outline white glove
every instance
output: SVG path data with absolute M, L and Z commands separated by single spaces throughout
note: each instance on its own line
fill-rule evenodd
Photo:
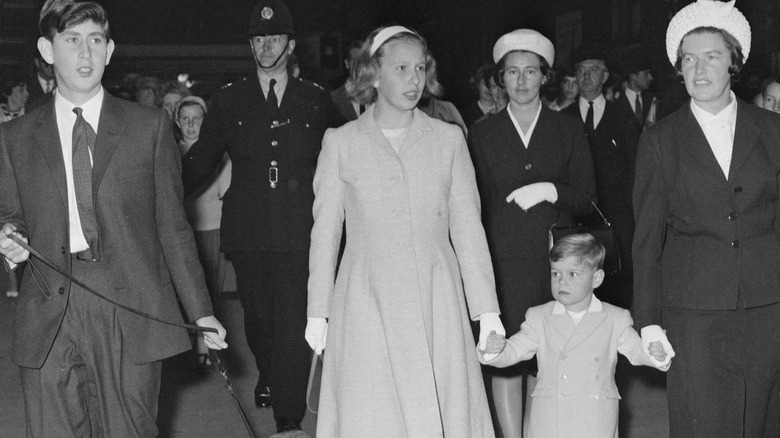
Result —
M 498 313 L 487 312 L 480 315 L 479 314 L 480 328 L 478 348 L 480 351 L 484 351 L 486 347 L 486 342 L 489 335 L 493 332 L 499 335 L 505 336 L 506 332 L 500 319 Z M 497 354 L 485 354 L 484 356 L 485 360 L 491 360 L 497 356 Z
M 649 344 L 657 341 L 661 343 L 667 355 L 665 361 L 658 361 L 652 356 L 650 356 L 651 360 L 660 371 L 667 371 L 670 366 L 671 360 L 675 355 L 673 348 L 669 342 L 664 330 L 658 325 L 649 325 L 641 329 L 642 346 L 645 352 L 648 352 Z
M 305 331 L 305 338 L 311 349 L 318 355 L 321 355 L 326 345 L 328 324 L 326 318 L 314 317 L 307 317 L 307 325 Z
M 540 182 L 527 185 L 513 191 L 506 199 L 506 203 L 514 202 L 525 211 L 538 204 L 544 201 L 554 204 L 558 198 L 557 190 L 553 184 L 548 182 Z

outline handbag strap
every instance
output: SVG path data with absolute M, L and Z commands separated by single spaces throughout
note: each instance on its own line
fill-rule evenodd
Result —
M 590 200 L 590 202 L 596 211 L 599 215 L 602 221 L 607 227 L 611 227 L 611 224 L 604 215 L 593 200 Z M 558 213 L 556 217 L 556 219 L 550 227 L 551 228 L 555 227 L 557 224 L 560 218 L 561 213 L 559 210 Z

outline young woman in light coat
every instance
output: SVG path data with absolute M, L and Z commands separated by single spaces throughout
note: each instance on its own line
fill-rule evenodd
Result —
M 439 87 L 425 41 L 420 35 L 399 25 L 375 30 L 365 42 L 351 72 L 352 94 L 361 104 L 371 104 L 359 119 L 326 132 L 314 180 L 315 199 L 310 264 L 307 341 L 318 354 L 326 345 L 316 437 L 429 437 L 466 438 L 493 437 L 494 433 L 469 320 L 480 320 L 482 341 L 492 330 L 502 334 L 489 251 L 480 218 L 480 204 L 473 167 L 462 131 L 457 127 L 431 118 L 415 108 L 424 90 L 437 94 Z M 336 267 L 344 222 L 346 226 L 346 246 L 337 273 Z

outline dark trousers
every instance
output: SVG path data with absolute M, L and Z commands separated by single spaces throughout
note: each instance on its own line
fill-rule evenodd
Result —
M 156 420 L 160 382 L 161 362 L 141 365 L 134 364 L 125 343 L 116 308 L 111 304 L 87 292 L 74 284 L 71 289 L 67 308 L 58 335 L 41 369 L 20 367 L 20 372 L 26 412 L 27 437 L 153 437 L 158 435 Z M 105 263 L 74 261 L 73 275 L 97 291 L 110 289 Z M 64 299 L 55 292 L 54 299 Z
M 780 304 L 730 311 L 705 311 L 663 308 L 663 325 L 676 354 L 667 377 L 667 388 L 671 438 L 717 438 L 756 437 L 775 438 L 780 436 L 780 405 L 777 392 L 780 372 Z
M 302 419 L 306 409 L 306 391 L 311 352 L 304 338 L 306 320 L 308 268 L 308 251 L 271 252 L 253 250 L 232 253 L 231 257 L 236 273 L 237 288 L 244 312 L 244 319 L 247 342 L 255 358 L 259 374 L 258 386 L 270 386 L 273 403 L 274 416 Z

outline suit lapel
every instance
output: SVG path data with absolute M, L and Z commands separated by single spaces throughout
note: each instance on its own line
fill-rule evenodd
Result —
M 721 182 L 726 182 L 726 178 L 711 148 L 701 127 L 692 112 L 688 103 L 685 108 L 685 112 L 680 123 L 676 127 L 676 132 L 677 144 L 682 145 L 682 149 L 708 173 L 715 176 Z
M 550 324 L 554 331 L 552 338 L 555 350 L 558 351 L 563 352 L 569 342 L 577 327 L 571 317 L 566 313 L 561 314 L 551 314 L 549 317 Z
M 118 146 L 122 134 L 126 127 L 126 122 L 124 122 L 124 112 L 116 99 L 107 92 L 105 93 L 101 111 L 99 124 L 95 147 L 95 155 L 93 159 L 92 184 L 93 190 L 93 197 L 97 196 L 99 186 L 106 169 L 114 153 Z
M 63 203 L 67 207 L 68 203 L 67 184 L 61 141 L 58 128 L 54 103 L 54 99 L 46 103 L 44 109 L 40 114 L 37 123 L 37 128 L 34 134 L 35 140 L 43 155 L 49 170 L 49 174 L 54 181 Z
M 760 135 L 761 131 L 749 113 L 745 111 L 743 102 L 737 101 L 737 116 L 735 130 L 735 134 L 732 152 L 732 158 L 729 171 L 729 180 L 732 180 L 743 164 L 757 142 Z
M 570 351 L 578 346 L 588 338 L 603 324 L 607 316 L 605 309 L 599 312 L 587 312 L 579 323 L 563 349 L 562 352 Z

